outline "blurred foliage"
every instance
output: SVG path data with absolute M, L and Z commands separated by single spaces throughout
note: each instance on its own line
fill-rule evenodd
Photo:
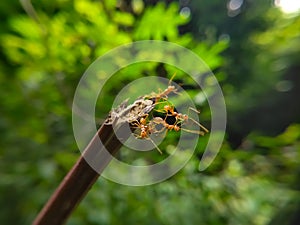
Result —
M 288 108 L 288 103 L 296 107 L 299 67 L 299 36 L 300 16 L 286 17 L 267 1 L 242 1 L 242 5 L 236 10 L 229 9 L 229 1 L 203 1 L 201 5 L 194 1 L 178 1 L 106 0 L 61 0 L 49 1 L 32 1 L 21 1 L 26 13 L 18 1 L 1 1 L 0 50 L 0 129 L 1 133 L 0 152 L 0 219 L 3 224 L 29 224 L 79 156 L 78 150 L 72 133 L 71 112 L 72 101 L 76 86 L 87 67 L 98 57 L 115 47 L 138 40 L 150 39 L 170 41 L 191 49 L 205 60 L 222 85 L 229 113 L 228 135 L 219 154 L 211 166 L 204 172 L 197 171 L 199 160 L 208 137 L 201 138 L 196 154 L 178 174 L 162 183 L 144 187 L 125 187 L 100 178 L 69 220 L 68 224 L 255 224 L 291 224 L 290 220 L 299 208 L 300 158 L 300 132 L 298 108 Z M 194 82 L 182 72 L 173 67 L 156 63 L 139 63 L 123 69 L 107 82 L 99 98 L 96 110 L 97 118 L 103 119 L 110 109 L 116 95 L 126 84 L 141 77 L 156 75 L 169 78 L 177 71 L 175 80 L 183 86 L 201 107 L 201 120 L 209 124 L 209 111 Z M 170 140 L 161 146 L 168 150 L 176 140 L 176 135 L 170 135 Z M 143 87 L 138 85 L 132 93 L 143 91 Z M 276 135 L 271 136 L 266 131 L 270 127 Z M 278 111 L 282 112 L 281 116 L 275 116 Z M 160 156 L 153 150 L 152 155 Z M 283 103 L 280 108 L 276 102 Z

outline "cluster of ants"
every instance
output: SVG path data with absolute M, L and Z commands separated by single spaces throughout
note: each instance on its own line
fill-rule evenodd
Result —
M 163 91 L 159 93 L 153 93 L 142 97 L 146 100 L 151 100 L 154 107 L 150 112 L 144 114 L 136 120 L 131 122 L 131 127 L 134 131 L 135 138 L 150 140 L 159 152 L 162 154 L 162 152 L 154 142 L 149 135 L 161 133 L 165 131 L 171 131 L 173 130 L 177 132 L 181 130 L 186 132 L 198 134 L 202 136 L 209 131 L 202 125 L 192 118 L 185 114 L 179 113 L 175 108 L 168 100 L 168 95 L 172 93 L 178 94 L 175 86 L 169 84 L 167 88 Z M 191 130 L 183 128 L 182 129 L 182 125 L 189 120 L 199 126 L 203 130 Z M 189 108 L 188 110 L 192 110 L 199 114 L 200 112 L 193 108 Z M 154 106 L 158 106 L 159 105 L 164 105 L 158 109 Z

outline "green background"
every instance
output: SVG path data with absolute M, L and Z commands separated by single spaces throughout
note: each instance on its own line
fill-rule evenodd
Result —
M 77 84 L 85 70 L 95 59 L 114 47 L 137 40 L 163 40 L 173 42 L 192 50 L 203 59 L 215 74 L 224 92 L 228 114 L 226 138 L 218 155 L 210 167 L 201 173 L 197 170 L 208 136 L 201 137 L 194 156 L 184 168 L 173 177 L 159 184 L 142 187 L 123 186 L 100 178 L 69 219 L 67 224 L 207 224 L 254 225 L 299 224 L 300 140 L 299 72 L 300 68 L 300 14 L 285 15 L 270 1 L 247 0 L 239 1 L 206 0 L 202 1 L 110 0 L 82 0 L 26 1 L 6 0 L 0 2 L 0 88 L 0 224 L 30 224 L 68 171 L 80 156 L 72 131 L 72 101 Z M 208 106 L 196 84 L 183 73 L 170 66 L 157 63 L 140 63 L 121 70 L 106 84 L 96 107 L 96 120 L 99 125 L 107 115 L 119 90 L 135 79 L 147 76 L 157 76 L 169 78 L 177 71 L 174 80 L 187 91 L 201 110 L 200 119 L 209 129 L 210 113 Z M 119 157 L 139 164 L 163 158 L 155 150 L 138 159 L 127 149 Z M 165 150 L 165 154 L 176 145 L 178 135 L 171 133 L 160 148 Z M 230 2 L 241 3 L 237 9 L 230 8 Z M 136 87 L 136 92 L 143 87 Z

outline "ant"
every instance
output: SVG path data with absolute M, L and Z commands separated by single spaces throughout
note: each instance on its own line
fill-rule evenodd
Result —
M 155 104 L 161 100 L 162 99 L 166 101 L 168 97 L 169 94 L 173 92 L 173 93 L 178 94 L 180 94 L 177 91 L 176 87 L 173 85 L 171 85 L 172 80 L 173 80 L 176 75 L 176 73 L 174 73 L 174 74 L 169 81 L 168 86 L 165 90 L 160 93 L 158 93 L 158 94 L 154 92 L 149 95 L 151 96 L 146 96 L 143 98 L 151 99 L 153 102 Z
M 162 128 L 157 132 L 161 132 L 165 129 L 169 130 L 167 131 L 174 130 L 178 132 L 181 128 L 178 122 L 176 120 L 174 124 L 170 124 L 166 121 L 167 120 L 160 117 L 156 117 L 154 118 L 156 122 L 154 123 L 159 124 L 163 125 L 162 126 Z
M 166 129 L 169 130 L 174 130 L 178 132 L 180 130 L 181 130 L 192 133 L 198 134 L 203 136 L 205 131 L 205 133 L 208 133 L 209 132 L 205 127 L 195 120 L 187 115 L 186 114 L 178 113 L 173 105 L 165 105 L 162 111 L 167 114 L 166 115 L 164 120 L 161 120 L 161 122 Z M 187 121 L 190 120 L 204 130 L 204 133 L 203 131 L 199 131 L 186 129 L 181 127 L 181 124 Z M 176 121 L 171 124 L 166 120 L 170 117 L 176 119 L 174 120 Z M 189 115 L 189 110 L 193 110 L 195 112 L 199 114 L 200 112 L 193 108 L 189 107 L 188 112 Z
M 159 152 L 161 155 L 162 153 L 162 152 L 156 144 L 151 138 L 149 135 L 153 133 L 157 133 L 158 132 L 155 128 L 155 126 L 151 120 L 148 124 L 147 122 L 148 114 L 144 117 L 140 118 L 139 122 L 138 119 L 131 124 L 136 127 L 140 130 L 140 133 L 135 135 L 137 138 L 150 140 L 155 147 Z

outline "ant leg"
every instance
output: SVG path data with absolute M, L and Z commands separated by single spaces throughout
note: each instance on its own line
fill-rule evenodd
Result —
M 174 78 L 175 77 L 177 72 L 175 72 L 172 76 L 170 80 L 169 81 L 168 86 L 171 86 L 171 83 Z
M 199 112 L 197 109 L 190 107 L 188 109 L 188 116 L 190 112 L 190 110 L 198 114 L 200 114 L 200 110 Z
M 182 93 L 178 92 L 176 88 L 172 85 L 171 84 L 171 83 L 176 75 L 177 72 L 175 72 L 172 76 L 170 80 L 169 79 L 168 87 L 172 86 L 175 88 L 170 92 L 172 92 L 177 95 L 182 95 Z M 180 85 L 181 87 L 181 84 Z
M 209 132 L 207 128 L 206 128 L 201 124 L 194 119 L 190 117 L 190 110 L 191 110 L 196 113 L 199 114 L 200 114 L 200 110 L 199 112 L 197 109 L 190 107 L 188 109 L 188 119 L 192 120 L 193 122 L 201 128 L 207 133 Z
M 189 117 L 188 119 L 192 120 L 193 122 L 201 128 L 207 133 L 210 131 L 201 124 L 192 118 Z
M 203 136 L 204 136 L 205 133 L 202 131 L 191 130 L 183 128 L 181 128 L 181 130 L 191 133 L 197 134 Z
M 162 125 L 162 128 L 160 130 L 156 130 L 156 128 L 153 133 L 159 133 L 163 132 L 163 131 L 165 128 L 164 123 L 165 125 L 165 121 L 160 117 L 154 117 L 151 122 L 158 125 Z M 154 126 L 155 128 L 155 125 Z
M 149 137 L 149 138 L 146 139 L 150 140 L 155 147 L 161 155 L 162 153 L 162 152 L 153 140 Z
M 135 128 L 140 128 L 140 123 L 137 121 L 133 121 L 135 122 L 131 122 L 131 126 Z

